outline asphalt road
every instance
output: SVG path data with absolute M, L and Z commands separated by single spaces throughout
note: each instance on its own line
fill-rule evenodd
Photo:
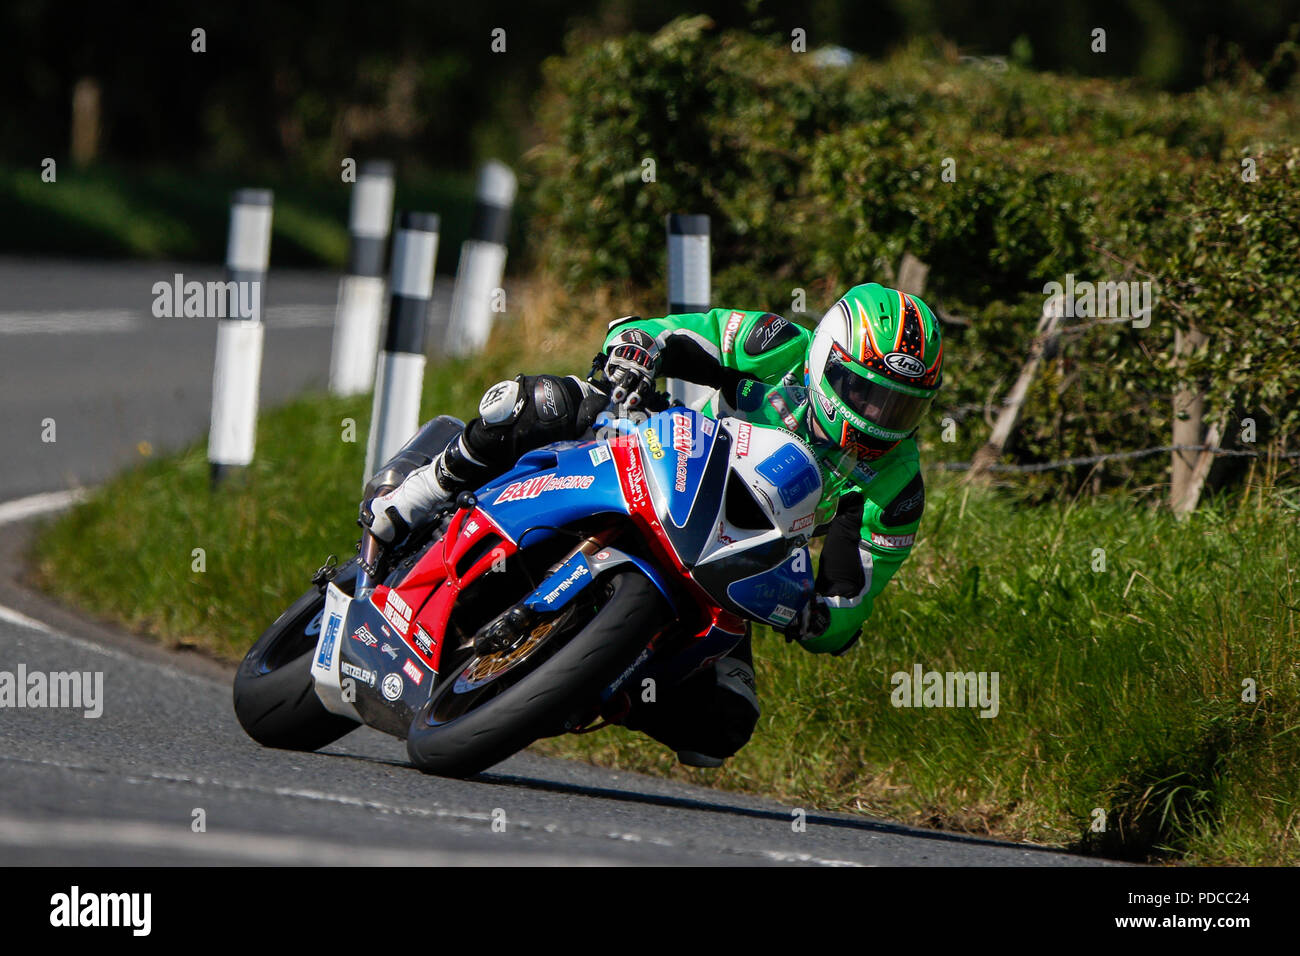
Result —
M 23 540 L 31 525 L 13 521 L 0 528 L 0 672 L 73 672 L 102 675 L 102 715 L 86 718 L 84 708 L 0 708 L 0 864 L 555 864 L 1088 865 L 1096 861 L 1030 848 L 899 826 L 850 815 L 808 813 L 805 831 L 794 832 L 792 806 L 523 753 L 470 782 L 423 777 L 406 763 L 403 743 L 365 728 L 316 754 L 263 750 L 242 734 L 230 705 L 230 669 L 191 654 L 165 651 L 58 606 L 19 584 Z M 180 270 L 189 278 L 217 278 L 216 271 L 184 266 L 0 260 L 0 449 L 0 523 L 7 500 L 97 482 L 140 457 L 141 441 L 156 453 L 202 436 L 207 427 L 215 328 L 197 320 L 155 319 L 149 314 L 151 284 Z M 272 275 L 262 402 L 271 404 L 324 381 L 337 277 L 293 273 Z M 57 421 L 57 442 L 40 442 L 41 419 Z

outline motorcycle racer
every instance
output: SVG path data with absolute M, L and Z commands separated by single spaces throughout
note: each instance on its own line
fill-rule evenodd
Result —
M 717 390 L 701 411 L 715 417 L 730 416 L 791 431 L 807 444 L 820 465 L 823 493 L 816 514 L 816 534 L 825 536 L 813 597 L 784 633 L 810 652 L 842 654 L 856 641 L 877 597 L 910 553 L 924 508 L 924 491 L 914 433 L 942 379 L 943 351 L 938 321 L 920 298 L 870 282 L 847 291 L 810 331 L 774 313 L 720 308 L 656 318 L 626 317 L 612 322 L 603 346 L 604 372 L 614 391 L 608 396 L 576 377 L 523 376 L 491 386 L 462 435 L 431 463 L 412 472 L 398 488 L 363 504 L 361 522 L 383 543 L 399 541 L 460 490 L 475 487 L 508 470 L 523 453 L 551 442 L 581 438 L 610 400 L 635 409 L 658 376 L 677 378 Z M 652 715 L 629 715 L 627 726 L 641 729 L 677 750 L 683 762 L 714 767 L 748 741 L 758 714 L 748 636 L 729 657 L 718 662 L 712 682 L 684 682 L 674 707 L 657 707 Z

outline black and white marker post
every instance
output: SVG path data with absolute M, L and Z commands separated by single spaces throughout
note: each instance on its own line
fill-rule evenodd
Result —
M 340 282 L 328 386 L 332 394 L 343 396 L 365 393 L 373 386 L 383 314 L 385 254 L 392 216 L 394 188 L 393 163 L 385 161 L 368 161 L 361 164 L 352 190 L 349 221 L 350 253 L 347 273 Z
M 405 212 L 399 215 L 392 253 L 390 308 L 383 349 L 378 360 L 374 398 L 363 481 L 367 481 L 376 468 L 396 453 L 418 428 L 429 308 L 432 293 L 440 220 L 436 214 Z
M 670 214 L 667 218 L 668 270 L 668 314 L 676 314 L 708 311 L 711 297 L 710 220 L 708 215 Z M 713 390 L 677 379 L 670 379 L 666 384 L 670 397 L 698 410 L 711 395 Z
M 247 295 L 238 297 L 253 304 L 247 317 L 236 314 L 218 318 L 208 457 L 213 485 L 250 464 L 254 453 L 264 332 L 262 318 L 271 234 L 273 199 L 271 190 L 241 189 L 232 196 L 226 259 L 227 280 L 237 284 L 248 283 Z
M 480 169 L 476 189 L 476 203 L 470 237 L 462 245 L 446 336 L 446 349 L 451 355 L 464 356 L 481 351 L 486 345 L 492 325 L 494 300 L 502 287 L 511 211 L 517 190 L 517 179 L 512 170 L 501 162 L 492 159 Z

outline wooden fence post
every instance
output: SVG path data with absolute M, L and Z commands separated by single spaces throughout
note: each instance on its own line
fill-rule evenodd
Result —
M 1183 515 L 1195 510 L 1213 455 L 1207 451 L 1190 451 L 1175 449 L 1171 454 L 1171 475 L 1169 504 L 1175 514 Z M 1183 383 L 1173 397 L 1172 443 L 1176 446 L 1202 444 L 1203 412 L 1204 393 L 1194 383 Z M 1180 367 L 1185 365 L 1185 360 L 1207 341 L 1206 335 L 1193 327 L 1185 331 L 1179 329 L 1175 331 L 1175 355 Z M 1204 444 L 1217 447 L 1219 440 L 1219 429 L 1216 423 L 1205 436 Z
M 971 483 L 987 480 L 989 468 L 1002 454 L 1017 424 L 1030 388 L 1045 354 L 1054 349 L 1060 334 L 1060 327 L 1064 312 L 1062 297 L 1056 294 L 1046 301 L 1025 363 L 1015 383 L 1003 401 L 1003 405 L 988 441 L 975 453 L 966 480 Z

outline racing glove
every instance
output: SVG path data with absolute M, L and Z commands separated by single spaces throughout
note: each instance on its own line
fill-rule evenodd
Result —
M 618 335 L 610 344 L 606 351 L 605 375 L 613 387 L 610 397 L 615 404 L 624 404 L 629 408 L 634 408 L 641 403 L 643 391 L 652 391 L 659 370 L 660 354 L 654 338 L 639 329 L 629 329 Z
M 830 614 L 828 606 L 820 596 L 813 594 L 804 607 L 786 627 L 783 633 L 787 641 L 800 643 L 820 636 L 825 633 L 830 624 Z

